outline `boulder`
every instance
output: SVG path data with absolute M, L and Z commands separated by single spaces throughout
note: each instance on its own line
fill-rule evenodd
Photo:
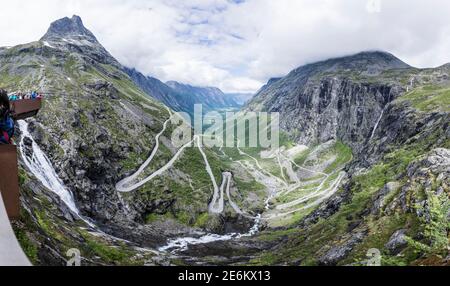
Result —
M 359 243 L 363 240 L 365 236 L 365 232 L 358 232 L 345 242 L 341 245 L 332 248 L 323 255 L 319 260 L 319 264 L 323 266 L 332 266 L 337 265 L 338 262 L 346 258 L 348 254 L 352 251 L 355 245 Z
M 406 235 L 406 231 L 405 229 L 401 229 L 394 232 L 394 233 L 391 237 L 388 242 L 385 246 L 389 251 L 391 254 L 395 255 L 399 253 L 407 246 Z

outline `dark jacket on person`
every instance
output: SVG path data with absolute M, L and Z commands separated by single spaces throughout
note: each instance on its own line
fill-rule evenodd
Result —
M 10 144 L 12 143 L 11 139 L 14 135 L 14 122 L 12 118 L 9 113 L 9 111 L 3 110 L 2 111 L 0 107 L 0 144 Z

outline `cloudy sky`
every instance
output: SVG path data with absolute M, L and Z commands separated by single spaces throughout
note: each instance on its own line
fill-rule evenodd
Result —
M 412 65 L 419 67 L 435 67 L 450 61 L 450 1 L 446 0 L 244 0 L 143 0 L 15 0 L 2 2 L 0 22 L 0 46 L 10 46 L 39 39 L 45 32 L 51 22 L 59 18 L 76 14 L 82 17 L 85 24 L 108 50 L 122 63 L 163 80 L 175 80 L 200 86 L 217 86 L 228 92 L 254 92 L 270 78 L 284 75 L 300 65 L 332 57 L 346 55 L 365 50 L 387 50 Z

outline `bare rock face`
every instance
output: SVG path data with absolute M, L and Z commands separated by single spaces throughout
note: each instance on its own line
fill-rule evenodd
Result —
M 385 246 L 390 252 L 391 254 L 395 255 L 399 253 L 407 244 L 407 242 L 405 238 L 406 230 L 402 229 L 397 231 L 391 236 L 391 237 L 388 242 Z
M 118 99 L 118 92 L 117 88 L 114 87 L 114 85 L 108 82 L 101 80 L 99 80 L 92 83 L 89 83 L 85 84 L 86 88 L 91 89 L 89 90 L 99 96 L 104 96 L 108 97 L 112 99 Z
M 421 160 L 411 165 L 408 169 L 408 176 L 412 177 L 416 176 L 423 176 L 430 172 L 437 174 L 440 179 L 448 182 L 449 177 L 450 173 L 450 150 L 442 148 L 438 148 L 431 151 L 428 155 L 424 156 Z
M 375 198 L 371 212 L 373 213 L 371 214 L 379 214 L 382 209 L 385 205 L 385 200 L 388 195 L 398 190 L 400 186 L 400 183 L 396 182 L 391 182 L 387 184 L 376 194 Z
M 331 266 L 335 265 L 344 258 L 352 251 L 354 246 L 359 243 L 363 240 L 365 236 L 365 232 L 358 232 L 342 244 L 331 248 L 328 252 L 319 259 L 319 264 L 326 266 Z
M 397 83 L 388 81 L 370 82 L 370 80 L 359 81 L 360 76 L 374 77 L 385 71 L 393 69 L 406 69 L 410 67 L 388 53 L 371 52 L 343 58 L 335 59 L 298 68 L 282 79 L 273 80 L 263 87 L 255 97 L 247 106 L 248 110 L 262 110 L 272 112 L 280 112 L 280 127 L 291 135 L 301 144 L 312 145 L 329 141 L 339 139 L 351 146 L 355 150 L 361 150 L 367 139 L 371 137 L 378 126 L 383 113 L 388 104 L 401 94 L 403 90 Z
M 66 17 L 53 22 L 45 35 L 39 40 L 46 44 L 46 48 L 54 50 L 56 48 L 80 54 L 84 57 L 87 57 L 94 61 L 106 64 L 112 64 L 116 66 L 121 66 L 102 45 L 98 41 L 92 32 L 85 27 L 80 17 L 75 15 L 71 18 Z
M 344 235 L 340 236 L 339 241 L 327 241 L 325 246 L 317 253 L 311 255 L 322 265 L 336 265 L 350 255 L 354 255 L 355 246 L 365 239 L 358 230 L 368 226 L 366 218 L 371 217 L 376 223 L 397 214 L 401 217 L 413 213 L 421 217 L 422 213 L 416 213 L 415 204 L 426 206 L 427 202 L 417 194 L 418 190 L 432 191 L 437 194 L 450 193 L 448 183 L 449 179 L 448 150 L 437 147 L 447 147 L 450 138 L 449 113 L 428 106 L 423 110 L 409 99 L 405 99 L 407 92 L 425 85 L 448 86 L 448 65 L 434 69 L 430 72 L 410 67 L 387 53 L 369 52 L 349 57 L 334 59 L 301 67 L 293 71 L 283 78 L 271 80 L 263 87 L 246 107 L 246 111 L 257 111 L 280 112 L 280 128 L 298 143 L 313 146 L 333 140 L 339 140 L 352 148 L 353 161 L 345 167 L 350 177 L 338 192 L 296 224 L 303 230 L 312 232 L 316 225 L 321 225 L 320 220 L 336 217 L 348 206 L 357 204 L 353 200 L 357 194 L 371 191 L 369 200 L 352 214 L 346 214 L 347 223 Z M 405 246 L 404 234 L 412 228 L 406 224 L 395 228 L 403 230 L 395 233 L 390 239 L 385 242 L 387 251 L 394 255 L 402 251 Z M 375 174 L 380 180 L 376 181 L 376 190 L 358 181 L 366 174 Z M 348 234 L 354 234 L 355 238 L 349 238 Z M 381 174 L 377 174 L 377 168 L 381 169 Z M 287 249 L 293 246 L 286 244 Z M 414 158 L 411 154 L 419 154 Z
M 420 187 L 426 192 L 434 192 L 436 196 L 445 193 L 450 197 L 450 150 L 443 148 L 438 148 L 433 150 L 426 155 L 423 156 L 409 166 L 407 172 L 408 180 L 407 184 L 403 187 L 399 196 L 399 203 L 404 211 L 417 212 L 419 216 L 424 215 L 414 207 L 414 204 L 419 204 L 424 205 L 427 201 L 409 201 L 411 198 L 410 194 Z
M 49 41 L 60 40 L 65 37 L 73 39 L 76 38 L 81 39 L 85 39 L 93 43 L 98 43 L 96 38 L 83 24 L 82 19 L 78 16 L 75 15 L 71 18 L 66 17 L 52 23 L 46 34 L 40 39 L 43 41 Z
M 197 230 L 174 219 L 158 219 L 167 214 L 172 215 L 178 211 L 191 211 L 196 214 L 205 212 L 210 195 L 208 189 L 193 200 L 178 195 L 184 192 L 182 183 L 195 178 L 179 170 L 169 170 L 166 176 L 144 190 L 123 196 L 117 194 L 115 183 L 132 173 L 147 157 L 155 143 L 152 139 L 160 131 L 168 113 L 162 105 L 154 101 L 143 103 L 145 96 L 141 89 L 178 110 L 193 102 L 185 98 L 194 93 L 201 94 L 211 104 L 224 104 L 223 94 L 217 89 L 199 89 L 174 83 L 164 83 L 123 67 L 104 49 L 91 32 L 84 27 L 80 18 L 75 16 L 55 21 L 41 41 L 8 49 L 0 49 L 0 65 L 8 74 L 27 79 L 40 78 L 41 67 L 45 67 L 47 75 L 38 83 L 41 89 L 50 94 L 47 107 L 34 119 L 29 121 L 29 132 L 52 163 L 57 174 L 72 192 L 81 215 L 94 219 L 103 232 L 131 241 L 138 246 L 155 248 L 164 244 L 168 238 L 194 235 Z M 400 80 L 416 71 L 388 53 L 370 52 L 299 67 L 284 78 L 271 79 L 248 105 L 246 109 L 280 112 L 282 129 L 298 142 L 311 145 L 339 139 L 352 148 L 355 161 L 345 168 L 350 178 L 339 191 L 298 223 L 288 227 L 308 231 L 322 219 L 331 219 L 347 204 L 352 202 L 355 191 L 365 192 L 352 185 L 352 176 L 357 176 L 355 170 L 367 170 L 383 160 L 383 156 L 413 141 L 424 142 L 438 128 L 450 136 L 448 113 L 431 112 L 423 114 L 396 100 L 406 91 Z M 323 265 L 336 265 L 354 253 L 355 247 L 369 235 L 365 219 L 369 215 L 377 216 L 398 211 L 402 214 L 416 212 L 412 205 L 427 202 L 411 200 L 411 193 L 420 188 L 440 194 L 449 191 L 450 150 L 436 147 L 444 145 L 449 136 L 437 136 L 420 154 L 433 150 L 413 163 L 397 177 L 382 181 L 368 201 L 351 214 L 344 213 L 348 223 L 342 227 L 343 233 L 335 234 L 319 247 L 313 258 Z M 79 218 L 74 214 L 52 193 L 32 178 L 25 178 L 23 204 L 30 212 L 33 225 L 51 225 L 59 230 L 49 244 L 45 236 L 39 239 L 42 262 L 60 264 L 64 247 L 60 247 L 59 233 L 80 245 L 84 244 L 88 235 L 77 228 Z M 270 243 L 259 242 L 257 238 L 197 245 L 186 251 L 185 255 L 207 257 L 202 262 L 209 261 L 207 256 L 218 256 L 218 264 L 242 263 L 269 250 L 276 255 L 281 249 L 277 242 L 296 247 L 287 235 Z M 215 217 L 204 226 L 203 230 L 221 233 L 247 230 L 252 222 L 226 214 L 227 218 Z M 395 226 L 397 230 L 386 243 L 386 247 L 393 255 L 402 250 L 407 226 Z M 164 134 L 160 142 L 166 146 L 166 152 L 160 150 L 158 164 L 165 162 L 175 151 Z M 31 156 L 32 148 L 30 139 L 25 139 L 24 155 Z M 149 263 L 166 265 L 168 260 L 155 256 Z M 290 258 L 294 264 L 306 257 L 283 257 L 283 262 Z M 190 213 L 183 213 L 192 225 L 196 222 Z M 449 78 L 446 74 L 438 74 L 443 81 Z M 100 259 L 93 258 L 93 264 L 104 262 Z M 157 215 L 157 220 L 153 221 L 152 213 Z

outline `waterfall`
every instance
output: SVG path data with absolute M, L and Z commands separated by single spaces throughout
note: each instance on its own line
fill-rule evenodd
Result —
M 375 135 L 377 129 L 379 124 L 380 123 L 385 111 L 385 109 L 383 109 L 375 125 L 371 135 L 370 140 L 372 140 Z
M 79 211 L 75 203 L 73 195 L 70 191 L 66 189 L 61 180 L 56 173 L 49 160 L 34 140 L 28 130 L 28 122 L 21 120 L 18 122 L 19 128 L 22 134 L 19 146 L 22 158 L 28 168 L 45 187 L 59 196 L 61 200 L 65 203 L 70 210 L 79 216 Z M 26 156 L 24 140 L 25 137 L 29 138 L 32 143 L 32 153 L 30 156 Z
M 22 136 L 19 145 L 20 152 L 23 160 L 26 166 L 41 183 L 49 190 L 56 194 L 69 209 L 80 219 L 93 228 L 97 229 L 96 225 L 94 224 L 88 219 L 81 216 L 79 210 L 76 205 L 72 192 L 66 188 L 54 169 L 49 159 L 34 140 L 28 130 L 28 123 L 23 120 L 19 120 L 18 123 Z M 26 155 L 24 139 L 27 137 L 32 141 L 32 154 L 29 156 Z

